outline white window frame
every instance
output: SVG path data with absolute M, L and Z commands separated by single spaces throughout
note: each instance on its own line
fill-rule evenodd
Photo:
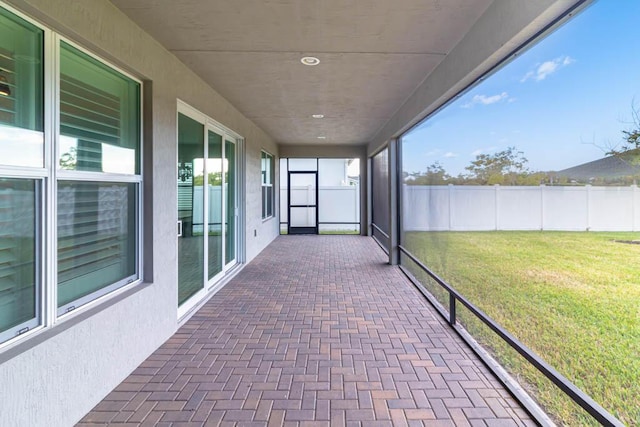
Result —
M 92 52 L 75 42 L 60 35 L 47 26 L 0 0 L 0 7 L 37 27 L 43 31 L 44 35 L 43 111 L 44 157 L 43 167 L 0 166 L 0 177 L 31 179 L 39 181 L 40 187 L 36 202 L 36 214 L 39 220 L 36 226 L 36 242 L 38 249 L 36 260 L 36 317 L 21 325 L 21 329 L 29 328 L 23 333 L 15 334 L 15 328 L 0 333 L 0 353 L 58 324 L 62 323 L 135 287 L 143 282 L 143 201 L 144 151 L 143 146 L 144 112 L 143 108 L 144 88 L 142 80 Z M 63 41 L 115 71 L 138 83 L 140 91 L 139 96 L 139 173 L 135 175 L 61 170 L 58 165 L 58 145 L 60 138 L 59 128 L 60 120 L 60 45 Z M 77 181 L 134 183 L 137 189 L 136 200 L 136 274 L 126 278 L 59 308 L 57 302 L 57 191 L 58 181 Z M 75 306 L 73 310 L 69 310 L 71 304 Z
M 261 150 L 261 188 L 262 210 L 267 215 L 262 215 L 262 220 L 266 221 L 274 217 L 275 217 L 275 193 L 274 189 L 275 173 L 275 156 L 267 151 L 265 150 Z M 271 167 L 270 169 L 271 173 L 271 183 L 265 183 L 263 165 L 262 161 L 265 154 L 267 159 L 270 163 Z M 266 187 L 272 187 L 271 196 L 271 213 L 266 212 L 267 205 L 268 206 L 267 194 L 262 190 Z
M 142 279 L 142 238 L 143 198 L 142 200 L 144 154 L 143 149 L 143 106 L 144 86 L 141 80 L 136 77 L 94 54 L 80 45 L 60 35 L 55 35 L 55 56 L 57 63 L 57 67 L 55 75 L 56 81 L 54 106 L 55 118 L 54 147 L 53 160 L 56 166 L 52 168 L 55 175 L 53 180 L 56 190 L 59 181 L 133 183 L 136 187 L 136 220 L 137 236 L 136 251 L 137 261 L 135 274 L 125 278 L 85 296 L 57 308 L 57 316 L 62 317 L 74 312 L 78 307 L 93 303 L 102 297 L 124 287 L 141 283 Z M 140 169 L 138 174 L 124 174 L 80 171 L 64 170 L 59 167 L 60 111 L 60 53 L 62 41 L 102 64 L 130 79 L 138 83 L 140 89 L 139 100 L 139 165 Z M 51 268 L 55 270 L 56 284 L 56 306 L 57 304 L 57 258 Z M 52 240 L 56 246 L 55 251 L 57 255 L 57 227 L 53 228 L 56 237 Z M 56 219 L 57 217 L 57 198 L 52 201 L 56 209 Z M 54 188 L 54 198 L 58 194 Z

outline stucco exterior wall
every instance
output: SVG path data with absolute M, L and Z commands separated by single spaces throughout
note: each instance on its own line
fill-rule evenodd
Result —
M 151 121 L 145 124 L 147 149 L 144 153 L 146 164 L 153 168 L 145 173 L 145 188 L 152 184 L 151 202 L 145 206 L 145 283 L 136 290 L 88 310 L 80 310 L 75 317 L 0 353 L 0 426 L 70 426 L 82 417 L 177 329 L 177 246 L 176 131 L 177 98 L 245 137 L 245 198 L 241 201 L 245 207 L 246 262 L 250 260 L 278 235 L 277 218 L 263 222 L 261 218 L 260 150 L 264 149 L 277 156 L 278 148 L 274 141 L 109 2 L 104 0 L 13 0 L 6 3 L 45 25 L 151 84 L 145 84 L 145 90 L 151 89 L 145 107 Z

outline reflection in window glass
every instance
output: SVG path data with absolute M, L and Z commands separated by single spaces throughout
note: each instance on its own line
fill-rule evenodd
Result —
M 0 178 L 0 342 L 12 337 L 17 333 L 14 329 L 21 329 L 25 323 L 36 317 L 36 286 L 38 281 L 36 274 L 37 246 L 36 240 L 39 214 L 36 212 L 38 184 L 33 180 Z
M 114 173 L 135 174 L 140 172 L 139 164 L 140 150 L 140 89 L 139 84 L 62 41 L 61 45 L 60 74 L 60 155 L 59 164 L 62 169 Z
M 43 31 L 0 7 L 0 164 L 14 166 L 43 167 L 43 144 Z
M 134 278 L 136 274 L 137 257 L 136 252 L 138 242 L 136 228 L 137 214 L 136 210 L 137 184 L 130 183 L 81 182 L 62 181 L 58 182 L 58 250 L 57 254 L 58 272 L 58 306 L 61 307 L 116 283 Z
M 635 19 L 640 13 L 640 3 L 600 1 L 594 5 L 403 137 L 402 215 L 403 223 L 402 244 L 434 271 L 624 422 L 639 420 L 640 373 L 640 245 L 631 243 L 640 239 L 640 197 L 637 186 L 640 175 L 640 85 L 637 47 L 640 31 Z M 553 416 L 567 425 L 584 425 L 586 418 L 553 397 L 559 392 L 548 385 L 541 385 L 536 394 Z M 494 354 L 530 385 L 536 384 L 523 364 L 504 354 Z M 463 314 L 460 320 L 489 348 L 497 349 L 496 336 L 475 330 Z M 405 259 L 404 264 L 418 273 L 417 267 Z
M 178 300 L 180 305 L 186 301 L 204 287 L 204 196 L 202 183 L 204 182 L 204 125 L 183 114 L 178 114 L 178 207 L 178 220 L 181 225 L 181 235 L 178 241 Z

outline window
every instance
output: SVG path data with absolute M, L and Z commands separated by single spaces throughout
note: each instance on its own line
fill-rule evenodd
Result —
M 107 65 L 48 30 L 35 25 L 25 18 L 0 6 L 0 346 L 35 328 L 56 323 L 59 317 L 118 288 L 140 280 L 141 124 L 141 83 Z M 57 315 L 52 319 L 43 315 L 46 307 L 57 307 Z M 50 98 L 44 98 L 45 91 L 55 89 L 57 80 L 59 91 Z M 59 73 L 46 72 L 45 67 L 50 61 Z M 45 52 L 59 52 L 59 56 L 45 60 Z M 44 117 L 54 117 L 58 120 L 47 121 Z
M 108 67 L 65 42 L 62 42 L 60 64 L 60 168 L 67 170 L 88 171 L 127 174 L 139 174 L 140 132 L 139 84 L 133 80 Z
M 36 305 L 40 280 L 37 270 L 37 261 L 39 251 L 37 237 L 40 220 L 36 207 L 39 199 L 40 180 L 0 178 L 0 340 L 3 341 L 12 337 L 23 330 L 37 325 L 38 314 Z
M 0 343 L 5 341 L 38 325 L 41 317 L 38 305 L 41 292 L 42 276 L 39 270 L 42 224 L 40 209 L 42 204 L 42 191 L 45 174 L 44 167 L 43 83 L 44 31 L 0 7 Z
M 62 313 L 137 278 L 137 205 L 140 177 L 140 84 L 114 70 L 65 42 L 60 43 L 60 94 L 59 179 L 57 188 L 58 200 L 57 206 L 58 232 L 57 246 L 58 278 L 58 308 Z
M 263 151 L 261 153 L 261 164 L 262 186 L 262 219 L 266 219 L 272 217 L 274 214 L 273 210 L 274 202 L 274 193 L 273 189 L 274 173 L 274 159 L 272 155 Z
M 44 40 L 44 31 L 0 7 L 0 153 L 0 164 L 6 166 L 43 168 L 44 164 L 44 110 L 43 106 L 44 90 L 43 86 Z

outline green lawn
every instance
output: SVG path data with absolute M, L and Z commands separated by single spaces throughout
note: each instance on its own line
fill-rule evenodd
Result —
M 324 231 L 320 231 L 319 234 L 322 235 L 359 235 L 360 233 L 359 231 L 355 230 L 326 230 Z M 280 235 L 284 235 L 288 234 L 287 230 L 285 229 L 280 231 Z
M 470 300 L 627 425 L 640 426 L 640 245 L 619 243 L 613 240 L 639 240 L 640 233 L 573 232 L 415 232 L 406 234 L 404 245 L 435 272 L 451 284 Z M 498 337 L 477 321 L 465 310 L 459 308 L 460 322 L 502 362 L 537 398 L 558 423 L 571 426 L 590 424 L 589 419 L 553 385 L 525 363 L 522 358 L 506 347 Z M 444 294 L 415 268 L 411 268 L 427 287 L 448 307 Z

